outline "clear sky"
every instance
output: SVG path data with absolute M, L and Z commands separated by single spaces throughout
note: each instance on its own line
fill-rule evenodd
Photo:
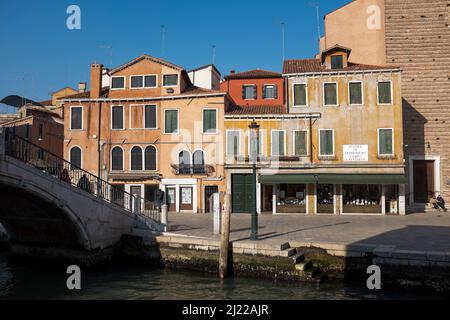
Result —
M 67 86 L 76 88 L 79 81 L 89 81 L 89 65 L 93 62 L 99 62 L 110 68 L 110 49 L 104 47 L 112 47 L 112 66 L 118 66 L 144 53 L 162 58 L 188 69 L 211 63 L 213 58 L 212 45 L 216 47 L 215 64 L 224 76 L 233 68 L 238 72 L 257 68 L 282 71 L 282 21 L 285 29 L 285 58 L 309 58 L 318 52 L 318 34 L 315 3 L 319 5 L 320 29 L 323 34 L 323 15 L 351 1 L 347 0 L 231 0 L 219 1 L 211 0 L 187 1 L 139 0 L 117 1 L 95 0 L 45 0 L 35 1 L 13 0 L 0 0 L 0 62 L 0 99 L 11 94 L 18 94 L 37 101 L 49 99 L 50 93 Z M 69 16 L 66 12 L 68 5 L 77 4 L 81 10 L 81 30 L 67 30 L 66 21 Z M 165 45 L 162 49 L 162 25 L 165 26 Z M 0 105 L 0 112 L 13 111 Z

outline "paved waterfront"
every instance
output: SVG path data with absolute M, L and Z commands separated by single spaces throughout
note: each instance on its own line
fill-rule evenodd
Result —
M 311 243 L 320 243 L 346 245 L 352 244 L 373 245 L 384 245 L 393 246 L 397 249 L 406 250 L 450 252 L 450 212 L 445 213 L 420 213 L 403 216 L 304 216 L 300 215 L 288 216 L 266 214 L 259 216 L 259 228 L 260 240 L 266 243 L 300 242 Z M 220 237 L 213 234 L 213 216 L 209 214 L 190 214 L 184 213 L 178 214 L 172 213 L 169 217 L 170 233 L 199 237 L 216 239 Z M 242 241 L 249 240 L 250 228 L 250 215 L 234 214 L 231 219 L 231 241 Z

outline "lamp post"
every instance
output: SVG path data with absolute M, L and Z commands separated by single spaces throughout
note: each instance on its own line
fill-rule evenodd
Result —
M 256 179 L 256 167 L 258 155 L 259 137 L 259 130 L 260 126 L 253 120 L 249 126 L 250 132 L 251 154 L 250 153 L 252 165 L 252 202 L 251 231 L 250 240 L 258 240 L 258 224 L 257 207 L 256 194 L 257 196 Z

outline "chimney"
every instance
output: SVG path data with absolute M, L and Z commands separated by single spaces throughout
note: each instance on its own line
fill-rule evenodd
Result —
M 230 70 L 230 74 L 235 74 L 235 70 Z
M 101 91 L 102 87 L 102 74 L 103 66 L 104 65 L 95 63 L 91 65 L 91 81 L 90 86 L 91 84 L 90 98 L 93 99 L 99 98 L 100 96 Z
M 79 82 L 78 87 L 78 92 L 80 93 L 84 93 L 86 90 L 86 82 Z

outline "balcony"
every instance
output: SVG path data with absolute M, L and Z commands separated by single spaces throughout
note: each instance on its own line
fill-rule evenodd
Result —
M 214 172 L 214 167 L 210 165 L 198 165 L 172 164 L 171 166 L 174 172 L 174 174 L 179 175 L 209 175 Z

